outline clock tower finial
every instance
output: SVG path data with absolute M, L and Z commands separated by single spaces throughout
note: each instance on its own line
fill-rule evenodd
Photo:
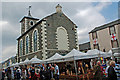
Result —
M 32 17 L 30 12 L 31 6 L 29 6 L 28 16 L 31 17 Z

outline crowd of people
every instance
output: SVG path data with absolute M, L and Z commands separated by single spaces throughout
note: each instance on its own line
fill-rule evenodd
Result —
M 4 79 L 11 80 L 59 80 L 59 69 L 58 65 L 54 64 L 55 65 L 47 64 L 48 65 L 43 64 L 42 65 L 38 67 L 37 65 L 37 67 L 33 65 L 28 68 L 27 69 L 27 64 L 24 69 L 24 67 L 13 67 L 15 68 L 11 67 L 13 68 L 8 67 L 7 69 L 2 69 L 2 79 L 0 80 L 6 80 Z
M 73 75 L 73 73 L 76 73 L 76 71 L 74 65 L 71 64 L 73 63 L 69 63 L 65 65 L 60 66 L 59 64 L 59 68 L 56 63 L 52 64 L 42 64 L 38 66 L 39 65 L 35 66 L 37 65 L 31 65 L 29 68 L 27 65 L 16 67 L 9 67 L 6 69 L 2 69 L 2 80 L 6 80 L 4 79 L 11 80 L 59 80 L 59 76 L 60 74 L 63 75 L 61 74 L 68 75 Z M 91 69 L 93 76 L 94 80 L 101 80 L 105 79 L 110 80 L 117 80 L 117 77 L 119 76 L 120 78 L 120 75 L 115 74 L 117 73 L 115 72 L 117 72 L 115 68 L 118 67 L 117 68 L 119 74 L 120 72 L 120 66 L 116 65 L 118 66 L 115 67 L 115 61 L 109 60 L 107 60 L 107 58 L 105 63 L 100 61 L 93 61 L 88 64 L 84 64 L 84 61 L 82 61 L 78 62 L 77 67 L 77 73 L 78 77 L 80 75 L 86 74 L 90 74 L 89 73 Z
M 110 61 L 108 64 L 108 65 L 105 70 L 104 70 L 102 65 L 101 65 L 100 61 L 98 61 L 96 66 L 94 68 L 94 74 L 93 72 L 94 76 L 94 79 L 97 80 L 103 80 L 104 74 L 105 72 L 105 76 L 107 80 L 117 80 L 117 75 L 115 71 L 115 61 Z

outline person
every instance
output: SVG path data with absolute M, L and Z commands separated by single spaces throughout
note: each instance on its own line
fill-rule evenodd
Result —
M 50 63 L 48 67 L 49 76 L 49 80 L 52 78 L 53 78 L 53 76 L 52 65 Z
M 70 63 L 68 63 L 67 66 L 68 74 L 71 75 L 71 70 L 72 72 L 71 67 L 72 67 Z
M 27 65 L 25 65 L 25 78 L 28 79 L 29 77 L 29 71 L 28 73 Z
M 110 66 L 110 61 L 109 61 L 107 66 L 105 70 L 106 76 L 107 78 L 108 76 L 108 69 Z
M 88 65 L 89 64 L 85 64 L 84 70 L 85 72 L 85 74 L 87 74 L 89 70 Z
M 109 65 L 110 61 L 109 63 L 108 59 L 106 59 L 106 66 L 110 66 Z
M 67 74 L 66 71 L 65 67 L 61 67 L 63 68 L 61 70 L 62 74 L 66 75 Z
M 55 80 L 59 80 L 59 69 L 58 65 L 54 64 L 55 68 Z
M 36 80 L 40 80 L 40 74 L 38 69 L 35 74 L 36 76 Z
M 118 80 L 120 80 L 120 64 L 116 64 L 115 66 L 115 70 L 117 77 Z
M 40 80 L 40 75 L 38 70 L 37 69 L 32 79 L 33 80 Z
M 16 73 L 17 71 L 15 67 L 13 71 L 14 75 L 14 79 L 16 79 Z
M 41 80 L 45 80 L 45 77 L 43 67 L 41 67 L 40 74 L 40 76 Z
M 11 76 L 12 80 L 14 79 L 14 71 L 13 73 L 14 68 L 13 67 L 9 68 L 11 69 Z
M 115 65 L 115 61 L 111 61 L 110 63 L 110 67 L 108 69 L 108 80 L 117 80 L 117 76 L 115 70 L 114 69 Z
M 11 71 L 10 67 L 8 67 L 7 72 L 6 76 L 7 74 L 7 80 L 11 80 Z
M 26 79 L 25 70 L 23 67 L 22 72 L 22 80 L 25 80 Z
M 78 73 L 78 75 L 83 74 L 84 74 L 84 71 L 82 65 L 83 67 L 82 62 L 79 62 Z
M 5 76 L 5 72 L 3 68 L 2 71 L 2 79 L 0 80 L 4 80 Z
M 32 70 L 30 70 L 31 78 L 30 80 L 33 80 L 33 78 L 35 74 L 35 70 L 34 66 L 32 66 Z
M 21 76 L 19 68 L 16 73 L 16 79 L 19 80 L 21 79 Z
M 17 70 L 19 70 L 21 76 L 22 72 L 20 67 L 19 66 Z
M 94 80 L 102 80 L 103 76 L 103 71 L 104 71 L 102 66 L 101 65 L 100 61 L 97 61 L 97 65 L 95 65 L 94 70 Z

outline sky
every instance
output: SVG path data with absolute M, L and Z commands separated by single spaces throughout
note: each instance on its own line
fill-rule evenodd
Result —
M 2 61 L 3 61 L 11 57 L 16 55 L 17 51 L 17 40 L 16 40 L 20 35 L 20 25 L 19 21 L 23 18 L 23 16 L 27 15 L 28 11 L 28 7 L 31 5 L 32 6 L 31 11 L 31 13 L 33 17 L 41 19 L 53 13 L 55 13 L 55 8 L 57 4 L 60 4 L 62 6 L 62 10 L 64 14 L 66 14 L 78 27 L 78 31 L 77 29 L 78 35 L 79 44 L 81 44 L 89 41 L 89 35 L 88 33 L 94 28 L 104 24 L 108 23 L 117 19 L 118 19 L 118 2 L 2 2 L 1 8 L 2 10 L 0 14 L 2 18 L 2 20 L 0 20 L 0 30 L 1 37 L 0 41 L 2 45 L 3 46 L 0 46 L 1 51 L 0 54 L 2 56 L 0 60 L 2 59 Z

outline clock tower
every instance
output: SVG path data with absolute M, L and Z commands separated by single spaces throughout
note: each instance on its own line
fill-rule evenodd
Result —
M 24 33 L 37 23 L 37 22 L 39 19 L 32 17 L 30 10 L 31 6 L 29 6 L 29 8 L 28 15 L 23 17 L 20 22 L 21 24 L 21 34 L 23 34 Z

